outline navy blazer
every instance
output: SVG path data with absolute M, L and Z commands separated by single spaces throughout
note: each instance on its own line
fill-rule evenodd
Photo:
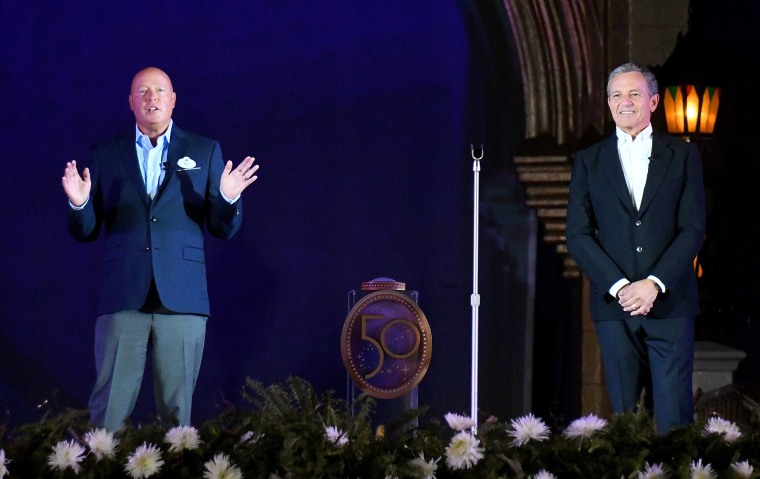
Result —
M 242 222 L 242 201 L 230 204 L 220 195 L 220 180 L 224 165 L 219 142 L 178 129 L 175 123 L 165 165 L 165 177 L 152 202 L 146 191 L 135 147 L 134 133 L 94 147 L 88 161 L 92 182 L 91 198 L 83 209 L 70 211 L 69 229 L 74 238 L 82 242 L 95 240 L 104 230 L 106 241 L 100 284 L 100 295 L 96 311 L 98 315 L 141 308 L 145 302 L 153 277 L 163 306 L 177 313 L 210 315 L 207 287 L 204 246 L 204 230 L 221 239 L 228 239 L 236 233 Z M 196 162 L 195 169 L 184 169 L 176 163 L 185 156 Z
M 627 187 L 617 147 L 617 139 L 615 135 L 577 153 L 574 158 L 567 212 L 567 246 L 570 254 L 590 281 L 592 288 L 590 304 L 593 321 L 623 319 L 629 315 L 607 291 L 619 279 L 626 278 L 632 282 L 654 275 L 664 283 L 667 292 L 658 296 L 648 317 L 657 318 L 697 315 L 699 306 L 696 279 L 693 264 L 704 240 L 706 215 L 703 176 L 700 154 L 696 145 L 655 131 L 653 135 L 652 154 L 640 209 L 636 211 Z

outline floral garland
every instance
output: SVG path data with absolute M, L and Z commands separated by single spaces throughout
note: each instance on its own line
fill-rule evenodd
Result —
M 138 427 L 128 424 L 116 433 L 88 426 L 86 411 L 66 411 L 10 432 L 0 444 L 0 479 L 61 477 L 146 479 L 197 477 L 208 479 L 344 478 L 417 479 L 479 478 L 564 479 L 573 478 L 688 479 L 756 478 L 760 459 L 760 407 L 748 399 L 744 400 L 754 413 L 744 432 L 736 423 L 714 416 L 705 422 L 676 429 L 666 437 L 655 436 L 651 420 L 645 411 L 614 416 L 609 422 L 592 414 L 572 421 L 565 429 L 552 428 L 532 413 L 503 423 L 492 417 L 478 425 L 469 417 L 453 413 L 446 414 L 443 422 L 434 420 L 423 426 L 417 425 L 425 410 L 409 411 L 393 425 L 372 428 L 373 398 L 363 397 L 349 408 L 329 393 L 319 397 L 304 379 L 289 378 L 286 384 L 266 387 L 249 379 L 243 396 L 254 408 L 231 408 L 199 429 L 157 422 Z

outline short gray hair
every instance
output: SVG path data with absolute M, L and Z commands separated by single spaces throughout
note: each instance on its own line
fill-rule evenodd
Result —
M 638 72 L 642 74 L 646 82 L 649 95 L 653 96 L 658 93 L 658 83 L 653 73 L 645 66 L 644 66 L 629 62 L 621 65 L 613 69 L 610 73 L 608 79 L 606 92 L 609 99 L 610 93 L 610 84 L 613 79 L 620 74 L 632 72 Z

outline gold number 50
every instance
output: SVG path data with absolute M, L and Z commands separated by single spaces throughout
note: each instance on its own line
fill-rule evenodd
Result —
M 377 367 L 365 376 L 365 379 L 370 379 L 380 372 L 383 366 L 385 358 L 385 354 L 393 358 L 400 359 L 405 359 L 415 354 L 419 349 L 421 338 L 421 334 L 418 327 L 415 324 L 400 318 L 389 321 L 383 328 L 380 334 L 380 342 L 376 338 L 370 337 L 367 333 L 367 322 L 373 320 L 385 319 L 385 316 L 374 314 L 362 314 L 362 322 L 361 339 L 371 343 L 377 350 L 379 355 Z M 386 340 L 386 334 L 390 328 L 397 324 L 401 324 L 411 329 L 415 335 L 415 342 L 412 348 L 406 353 L 395 353 L 388 348 Z

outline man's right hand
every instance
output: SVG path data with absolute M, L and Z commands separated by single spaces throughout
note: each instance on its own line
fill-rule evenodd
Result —
M 658 291 L 655 287 L 653 281 L 649 279 L 643 279 L 622 287 L 618 294 L 618 302 L 623 307 L 624 311 L 629 312 L 631 316 L 640 315 L 647 315 L 653 306 L 654 302 L 658 295 Z
M 76 161 L 67 162 L 64 174 L 62 178 L 62 184 L 64 191 L 67 195 L 71 204 L 78 207 L 83 205 L 89 197 L 91 189 L 91 181 L 89 169 L 85 168 L 81 177 L 79 174 L 76 165 Z

